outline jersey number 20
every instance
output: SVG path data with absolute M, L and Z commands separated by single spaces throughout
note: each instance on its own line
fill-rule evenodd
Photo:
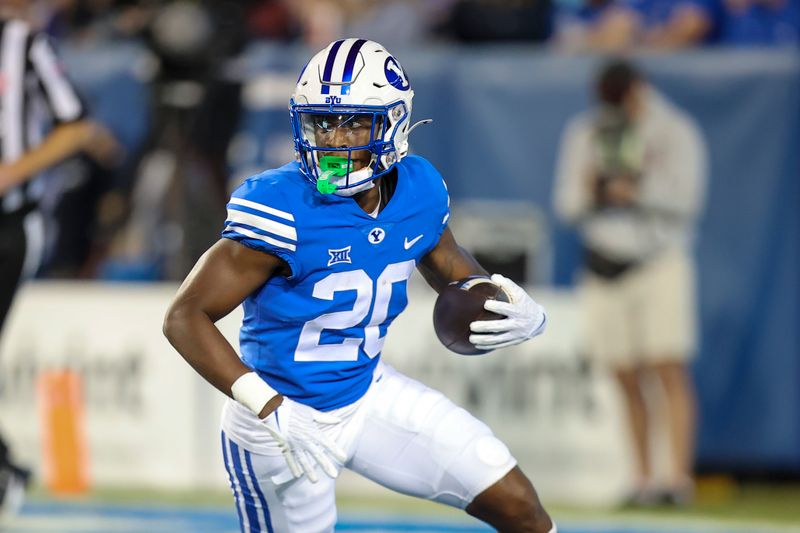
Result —
M 353 308 L 349 310 L 324 314 L 306 323 L 301 332 L 295 354 L 295 361 L 357 361 L 359 345 L 364 341 L 364 351 L 372 359 L 381 352 L 386 337 L 380 337 L 380 325 L 386 320 L 394 283 L 407 281 L 416 265 L 414 259 L 402 262 L 389 264 L 374 282 L 363 269 L 332 273 L 316 283 L 313 290 L 313 298 L 333 300 L 335 292 L 356 290 L 356 298 Z M 372 314 L 368 324 L 364 327 L 363 336 L 346 338 L 339 344 L 319 344 L 322 330 L 342 330 L 358 326 L 368 315 L 371 306 Z

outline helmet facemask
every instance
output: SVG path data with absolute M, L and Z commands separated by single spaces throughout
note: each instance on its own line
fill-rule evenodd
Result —
M 293 102 L 291 108 L 292 125 L 295 130 L 296 148 L 304 174 L 315 183 L 320 193 L 347 196 L 372 188 L 374 179 L 388 172 L 407 150 L 407 143 L 402 147 L 395 147 L 394 137 L 399 128 L 407 128 L 408 112 L 402 102 L 387 106 L 330 106 L 297 105 Z

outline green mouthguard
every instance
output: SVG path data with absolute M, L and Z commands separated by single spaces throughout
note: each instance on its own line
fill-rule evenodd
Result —
M 323 173 L 317 181 L 317 190 L 323 194 L 330 194 L 336 191 L 338 187 L 330 183 L 329 178 L 332 176 L 344 176 L 352 171 L 352 162 L 347 158 L 336 156 L 323 156 L 319 158 L 319 166 Z
M 326 173 L 325 175 L 317 180 L 316 185 L 317 190 L 322 194 L 330 194 L 334 193 L 337 189 L 336 185 L 330 183 Z

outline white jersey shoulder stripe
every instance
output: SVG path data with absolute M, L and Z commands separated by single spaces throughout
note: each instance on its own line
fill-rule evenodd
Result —
M 244 199 L 232 197 L 230 203 L 243 206 L 269 214 L 281 218 L 291 221 L 295 221 L 294 216 L 290 213 L 273 208 L 259 203 Z
M 3 88 L 0 92 L 0 120 L 2 128 L 2 160 L 7 163 L 15 160 L 21 156 L 25 150 L 21 126 L 24 122 L 22 115 L 24 106 L 25 50 L 26 43 L 29 33 L 27 25 L 19 20 L 8 21 L 2 32 L 0 67 L 3 77 Z
M 225 229 L 248 237 L 253 238 L 275 246 L 284 248 L 292 251 L 296 251 L 296 245 L 284 242 L 262 234 L 257 233 L 241 226 L 229 226 Z
M 30 59 L 45 88 L 55 117 L 63 121 L 69 121 L 79 118 L 83 110 L 83 106 L 71 85 L 64 76 L 53 51 L 45 37 L 37 36 L 30 50 Z
M 297 235 L 294 227 L 269 219 L 236 209 L 228 208 L 227 212 L 228 214 L 227 220 L 234 223 L 243 224 L 295 241 L 297 240 Z

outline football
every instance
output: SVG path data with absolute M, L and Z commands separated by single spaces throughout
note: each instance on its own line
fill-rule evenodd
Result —
M 452 351 L 462 355 L 480 355 L 488 352 L 478 349 L 469 342 L 470 330 L 470 323 L 477 320 L 496 320 L 504 317 L 484 309 L 484 303 L 488 298 L 508 302 L 509 298 L 506 292 L 487 277 L 481 276 L 475 276 L 452 282 L 439 293 L 434 307 L 433 320 L 434 328 L 438 338 L 443 345 Z

